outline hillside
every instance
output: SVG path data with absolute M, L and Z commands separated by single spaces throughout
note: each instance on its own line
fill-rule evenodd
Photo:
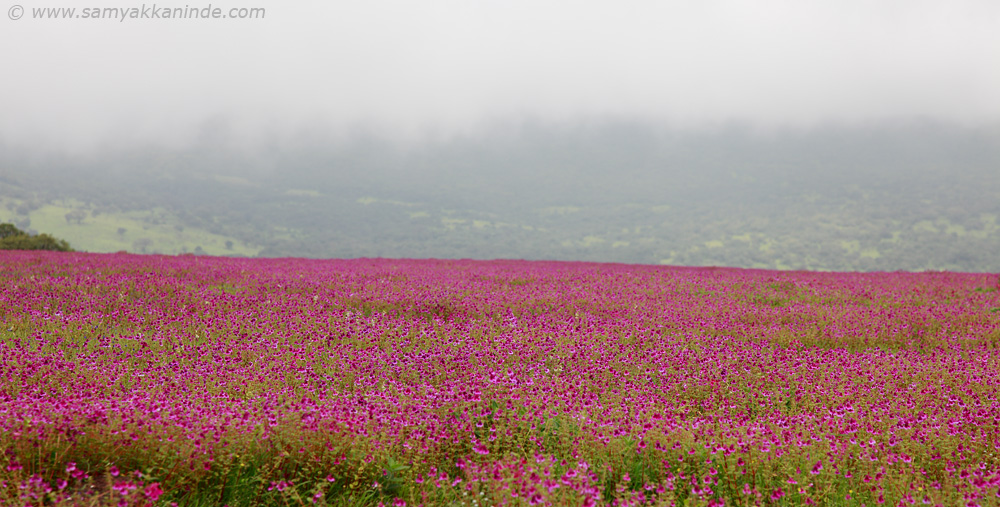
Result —
M 404 146 L 371 136 L 335 142 L 263 145 L 241 150 L 196 146 L 182 151 L 158 149 L 103 152 L 85 157 L 37 156 L 25 151 L 5 150 L 0 171 L 0 219 L 65 238 L 79 250 L 101 252 L 119 251 L 254 256 L 556 259 L 817 270 L 919 270 L 1000 271 L 1000 172 L 1000 129 L 974 129 L 920 122 L 860 127 L 832 127 L 762 134 L 737 127 L 696 132 L 675 131 L 643 123 L 607 122 L 586 126 L 522 125 L 442 142 Z

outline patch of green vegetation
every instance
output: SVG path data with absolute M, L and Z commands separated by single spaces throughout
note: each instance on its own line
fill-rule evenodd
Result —
M 881 254 L 878 249 L 873 247 L 863 248 L 859 240 L 851 240 L 849 241 L 840 241 L 839 243 L 848 255 L 857 255 L 861 258 L 870 259 L 877 259 L 881 257 Z
M 369 196 L 364 196 L 357 199 L 356 202 L 367 206 L 368 205 L 376 203 L 381 203 L 393 205 L 398 206 L 410 207 L 419 206 L 419 203 L 408 202 L 395 200 L 385 199 L 381 199 Z
M 998 234 L 1000 230 L 996 223 L 996 216 L 991 214 L 981 214 L 979 220 L 981 228 L 971 228 L 965 224 L 957 224 L 946 218 L 939 218 L 933 221 L 929 220 L 922 220 L 913 225 L 913 230 L 917 232 L 932 233 L 942 233 L 955 236 L 959 238 L 968 237 L 979 239 L 988 239 Z
M 949 234 L 953 234 L 959 236 L 963 236 L 967 234 L 966 227 L 949 223 L 945 225 L 945 233 Z
M 233 295 L 251 291 L 251 287 L 242 286 L 238 286 L 230 284 L 220 284 L 206 287 L 210 290 L 218 292 L 220 294 L 226 294 Z
M 878 259 L 881 255 L 877 248 L 869 248 L 862 250 L 859 254 L 861 258 Z
M 769 238 L 765 238 L 763 242 L 758 246 L 758 250 L 765 253 L 771 253 L 775 246 L 777 246 L 777 242 L 774 240 Z
M 135 253 L 150 253 L 169 254 L 192 253 L 212 255 L 232 255 L 255 256 L 261 249 L 243 243 L 234 237 L 215 234 L 205 230 L 183 225 L 180 219 L 166 210 L 159 208 L 143 211 L 122 212 L 106 211 L 97 213 L 82 203 L 72 200 L 52 202 L 32 211 L 28 215 L 32 229 L 48 231 L 55 236 L 64 238 L 78 250 L 93 252 L 106 252 L 127 251 Z
M 854 254 L 860 250 L 860 245 L 859 241 L 855 240 L 851 240 L 849 241 L 840 241 L 840 246 L 849 254 Z
M 467 222 L 465 219 L 459 219 L 444 217 L 441 220 L 442 224 L 449 230 L 454 230 L 457 225 L 464 224 Z
M 980 221 L 982 225 L 982 229 L 969 231 L 969 235 L 976 238 L 983 239 L 998 235 L 1000 232 L 1000 227 L 997 223 L 997 215 L 984 213 L 980 215 Z
M 32 235 L 21 230 L 12 224 L 8 223 L 0 223 L 0 250 L 37 250 L 60 251 L 72 251 L 71 247 L 66 241 L 55 238 L 47 234 Z
M 939 232 L 933 221 L 927 220 L 923 220 L 918 222 L 913 225 L 912 229 L 917 232 L 922 232 L 935 233 Z
M 895 244 L 900 242 L 902 234 L 902 231 L 891 231 L 891 237 L 882 240 L 882 242 Z

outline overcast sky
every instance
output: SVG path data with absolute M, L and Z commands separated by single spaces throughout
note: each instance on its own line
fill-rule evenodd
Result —
M 350 128 L 358 125 L 400 133 L 429 131 L 444 134 L 494 121 L 523 117 L 551 120 L 603 117 L 643 117 L 685 127 L 735 121 L 767 125 L 805 125 L 830 121 L 848 122 L 922 116 L 975 124 L 1000 120 L 1000 3 L 995 0 L 739 0 L 616 1 L 490 0 L 419 1 L 353 0 L 211 2 L 226 15 L 232 7 L 265 7 L 264 19 L 34 19 L 34 9 L 49 7 L 139 7 L 139 2 L 4 0 L 0 35 L 0 137 L 17 144 L 42 142 L 49 146 L 84 147 L 107 141 L 184 143 L 197 137 L 207 124 L 231 123 L 239 133 L 289 136 L 314 127 Z M 205 8 L 209 2 L 156 2 L 157 6 Z

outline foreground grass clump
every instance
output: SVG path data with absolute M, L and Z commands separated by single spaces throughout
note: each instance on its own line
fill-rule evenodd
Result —
M 933 273 L 840 274 L 533 262 L 244 260 L 219 258 L 1 252 L 0 286 L 0 505 L 276 505 L 766 505 L 995 504 L 1000 484 L 1000 404 L 997 389 L 1000 302 L 995 275 Z

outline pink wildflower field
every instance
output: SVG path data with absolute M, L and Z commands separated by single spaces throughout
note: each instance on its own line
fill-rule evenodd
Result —
M 996 505 L 1000 494 L 999 297 L 996 274 L 916 273 L 828 273 L 518 261 L 242 259 L 0 251 L 0 505 L 188 506 L 409 505 Z

